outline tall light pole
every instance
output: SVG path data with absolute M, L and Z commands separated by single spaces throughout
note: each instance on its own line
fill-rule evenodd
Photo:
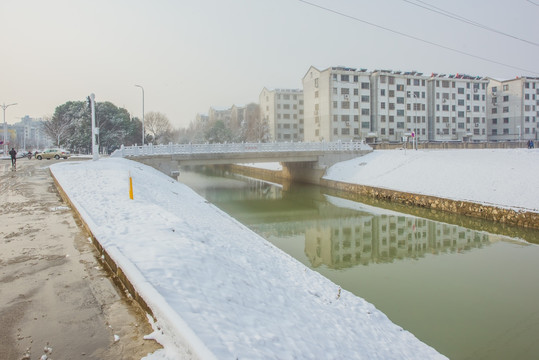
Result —
M 144 113 L 144 88 L 140 85 L 135 85 L 133 86 L 141 88 L 142 92 L 142 145 L 144 145 L 145 133 Z
M 7 146 L 7 125 L 5 117 L 5 111 L 8 107 L 13 105 L 17 105 L 17 103 L 7 104 L 6 106 L 4 102 L 1 106 L 3 110 L 3 142 L 4 156 L 6 156 L 8 147 Z

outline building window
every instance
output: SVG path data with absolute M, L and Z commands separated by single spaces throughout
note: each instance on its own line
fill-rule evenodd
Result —
M 359 103 L 358 102 L 354 102 L 354 109 L 358 109 L 359 107 Z
M 385 109 L 386 108 L 385 103 L 386 102 L 382 102 L 380 103 L 381 109 Z
M 381 89 L 380 95 L 383 96 L 385 96 L 385 89 Z
M 370 83 L 366 82 L 362 82 L 361 85 L 361 89 L 370 89 Z
M 357 83 L 359 79 L 358 75 L 354 75 L 353 77 L 353 81 L 356 83 Z
M 503 122 L 504 124 L 508 124 L 509 123 L 509 119 L 510 118 L 507 117 L 503 118 Z
M 333 101 L 333 107 L 335 110 L 338 106 L 338 102 L 337 101 Z
M 349 120 L 349 115 L 342 115 L 341 117 L 341 121 L 346 122 L 350 121 Z
M 402 84 L 397 84 L 396 88 L 398 92 L 399 91 L 404 91 L 404 85 Z
M 396 99 L 398 104 L 404 104 L 404 97 L 397 97 L 397 99 Z
M 397 116 L 404 116 L 404 110 L 400 109 L 398 109 L 397 112 Z
M 341 74 L 341 81 L 346 82 L 350 81 L 349 80 L 349 75 Z
M 507 95 L 503 96 L 503 100 L 504 102 L 508 102 L 509 101 L 509 97 L 510 96 Z
M 504 85 L 503 86 L 503 91 L 508 91 L 509 90 L 509 86 L 510 85 L 506 84 Z M 505 129 L 504 130 L 505 132 Z
M 338 121 L 338 115 L 333 115 L 333 121 L 336 122 Z
M 370 98 L 368 95 L 362 95 L 361 98 L 361 102 L 365 102 L 368 103 Z
M 344 95 L 348 95 L 349 93 L 349 89 L 347 88 L 341 88 L 341 94 Z
M 368 121 L 364 121 L 361 123 L 361 127 L 364 129 L 369 129 L 370 127 L 370 122 Z
M 338 135 L 338 128 L 334 128 L 333 130 L 333 134 L 336 135 Z
M 358 122 L 359 118 L 359 115 L 354 115 L 354 122 Z
M 509 107 L 503 107 L 503 113 L 508 113 L 509 111 Z
M 492 120 L 492 124 L 495 125 L 497 124 L 497 118 L 493 118 Z
M 341 130 L 341 134 L 344 135 L 349 135 L 350 133 L 350 129 L 348 128 L 342 128 Z
M 359 89 L 355 88 L 353 90 L 353 94 L 356 95 L 360 94 L 359 93 Z
M 492 135 L 496 136 L 497 134 L 497 129 L 492 129 Z
M 491 113 L 493 114 L 497 114 L 497 108 L 494 107 L 494 109 L 493 107 Z
M 363 108 L 365 109 L 361 109 L 361 115 L 369 115 L 370 113 L 370 109 L 368 108 Z
M 350 107 L 350 102 L 348 101 L 342 101 L 341 104 L 341 108 L 344 109 L 349 109 Z

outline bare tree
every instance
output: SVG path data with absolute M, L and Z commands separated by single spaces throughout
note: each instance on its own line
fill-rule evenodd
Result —
M 151 140 L 156 144 L 164 143 L 168 141 L 171 137 L 172 129 L 170 122 L 167 117 L 163 114 L 158 112 L 150 112 L 145 114 L 145 130 L 146 134 L 151 136 Z
M 43 131 L 47 136 L 55 141 L 58 148 L 62 142 L 63 143 L 65 137 L 69 132 L 72 126 L 73 118 L 65 116 L 53 116 L 52 118 L 48 118 L 44 119 L 43 124 Z

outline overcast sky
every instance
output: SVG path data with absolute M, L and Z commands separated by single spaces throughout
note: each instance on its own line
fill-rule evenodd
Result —
M 262 88 L 302 88 L 301 79 L 311 65 L 321 69 L 340 65 L 371 70 L 381 69 L 475 75 L 506 79 L 524 75 L 539 77 L 539 0 L 410 0 L 308 0 L 313 3 L 356 18 L 352 19 L 296 0 L 91 0 L 0 0 L 0 104 L 19 103 L 5 111 L 7 123 L 17 122 L 23 116 L 40 117 L 53 115 L 55 107 L 69 101 L 84 100 L 93 91 L 97 101 L 109 101 L 138 117 L 142 115 L 142 93 L 135 83 L 145 88 L 145 111 L 159 111 L 167 116 L 175 127 L 185 127 L 200 113 L 207 113 L 209 106 L 223 107 L 257 102 Z M 409 3 L 430 4 L 517 38 L 512 38 L 455 20 Z M 485 59 L 472 57 L 369 25 L 367 22 Z

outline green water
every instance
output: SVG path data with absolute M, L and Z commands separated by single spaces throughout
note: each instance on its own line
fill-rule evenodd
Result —
M 314 186 L 297 184 L 278 186 L 247 178 L 218 176 L 212 173 L 183 171 L 178 178 L 210 201 L 307 266 L 322 274 L 345 289 L 371 302 L 395 323 L 414 334 L 418 338 L 452 359 L 539 359 L 539 246 L 522 240 L 539 241 L 539 232 L 502 226 L 493 223 L 365 199 L 369 203 L 346 200 L 327 190 Z

